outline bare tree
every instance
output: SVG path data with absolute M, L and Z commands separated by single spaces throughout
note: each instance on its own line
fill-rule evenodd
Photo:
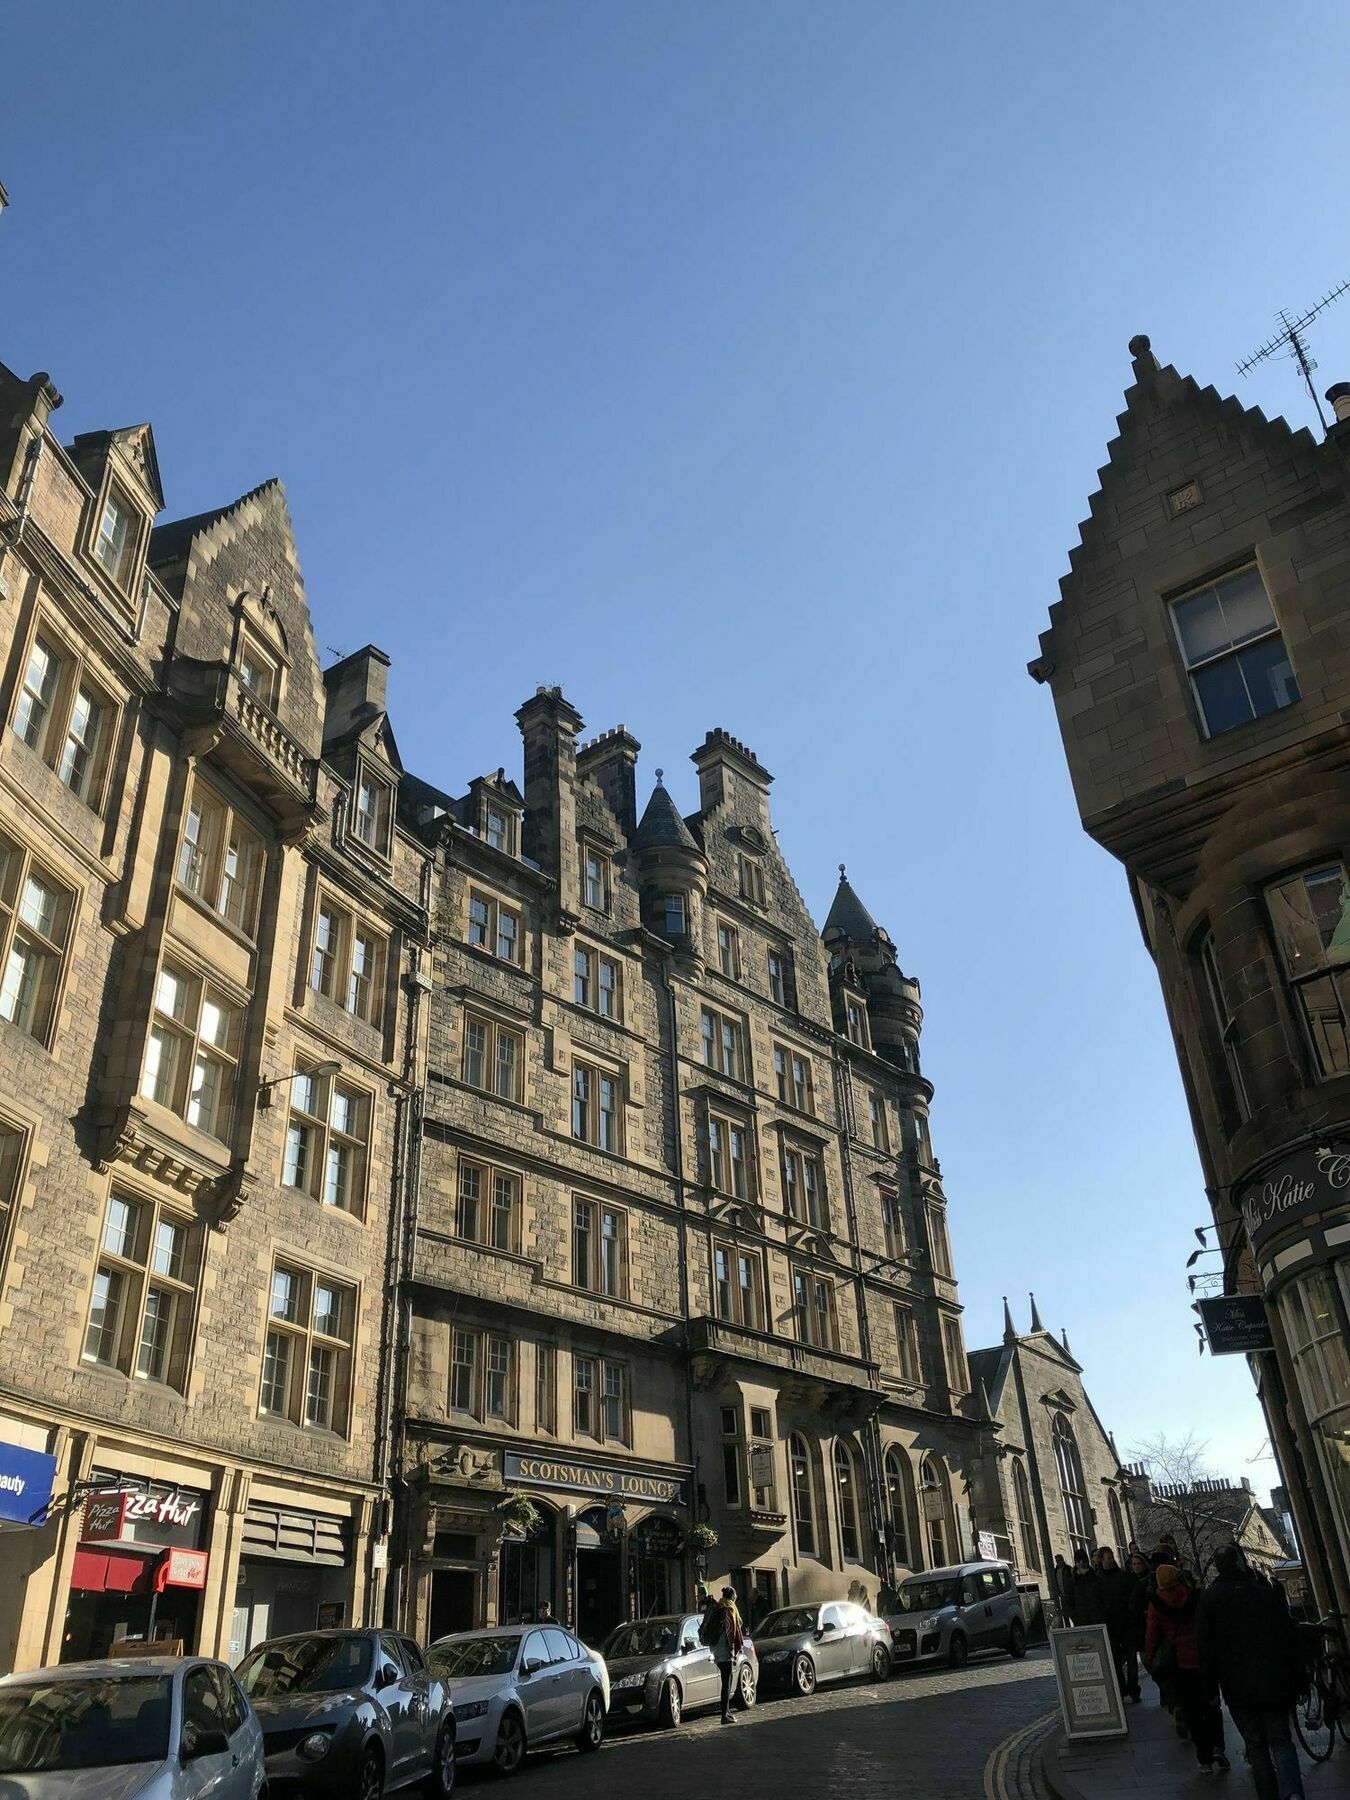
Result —
M 1232 1540 L 1242 1521 L 1235 1516 L 1235 1491 L 1228 1482 L 1217 1479 L 1205 1459 L 1206 1444 L 1191 1434 L 1175 1440 L 1163 1435 L 1132 1450 L 1135 1462 L 1149 1477 L 1149 1491 L 1146 1500 L 1136 1493 L 1135 1510 L 1139 1517 L 1138 1528 L 1146 1541 L 1169 1536 L 1175 1541 L 1184 1561 L 1197 1578 L 1203 1579 L 1217 1547 Z

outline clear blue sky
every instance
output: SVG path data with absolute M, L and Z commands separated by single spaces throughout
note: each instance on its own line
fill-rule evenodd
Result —
M 1267 335 L 1276 306 L 1304 304 L 1350 272 L 1345 220 L 1347 16 L 1333 0 L 1310 0 L 1290 22 L 1265 3 L 908 5 L 901 0 L 572 0 L 216 6 L 161 4 L 8 9 L 0 246 L 0 357 L 24 373 L 46 367 L 67 396 L 63 432 L 152 420 L 172 514 L 224 503 L 271 474 L 285 477 L 321 643 L 348 650 L 372 637 L 393 655 L 393 716 L 408 765 L 448 788 L 519 754 L 512 711 L 539 681 L 561 681 L 593 730 L 627 722 L 686 810 L 697 801 L 688 755 L 712 724 L 734 730 L 773 771 L 780 840 L 819 919 L 841 861 L 924 985 L 926 1054 L 971 1346 L 997 1339 L 1003 1292 L 1065 1327 L 1121 1450 L 1162 1430 L 1209 1438 L 1216 1468 L 1272 1479 L 1244 1363 L 1197 1357 L 1182 1266 L 1206 1207 L 1164 1015 L 1119 870 L 1080 834 L 1048 695 L 1024 675 L 1119 411 L 1131 334 L 1148 330 L 1161 358 L 1301 423 L 1309 409 L 1285 364 L 1240 384 L 1232 365 Z M 1323 383 L 1350 376 L 1350 298 L 1317 331 Z

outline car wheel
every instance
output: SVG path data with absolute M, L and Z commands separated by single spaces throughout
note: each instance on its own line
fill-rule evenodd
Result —
M 1027 1641 L 1025 1628 L 1021 1621 L 1014 1621 L 1010 1628 L 1008 1646 L 1010 1655 L 1015 1659 L 1019 1659 L 1025 1656 L 1027 1648 Z
M 365 1748 L 358 1770 L 355 1791 L 356 1800 L 381 1800 L 384 1792 L 384 1761 L 382 1752 L 378 1744 L 372 1743 Z
M 506 1778 L 517 1774 L 524 1763 L 527 1745 L 523 1723 L 518 1713 L 506 1712 L 500 1722 L 492 1760 L 495 1773 Z
M 948 1655 L 948 1663 L 951 1668 L 958 1669 L 965 1667 L 968 1660 L 968 1647 L 966 1638 L 960 1633 L 954 1633 L 950 1641 Z
M 755 1676 L 750 1664 L 747 1662 L 742 1664 L 735 1685 L 735 1703 L 739 1710 L 747 1711 L 754 1706 L 757 1698 L 757 1686 Z
M 577 1739 L 579 1750 L 588 1753 L 597 1752 L 603 1742 L 604 1730 L 604 1709 L 600 1693 L 593 1689 L 587 1700 L 580 1734 Z
M 438 1737 L 431 1771 L 425 1790 L 432 1800 L 448 1800 L 454 1794 L 456 1783 L 455 1735 L 452 1723 L 447 1720 L 442 1726 Z
M 871 1656 L 871 1675 L 873 1680 L 877 1682 L 883 1682 L 889 1677 L 891 1670 L 891 1655 L 884 1645 L 878 1644 L 873 1649 Z
M 669 1729 L 677 1726 L 681 1723 L 683 1708 L 682 1697 L 679 1684 L 673 1677 L 666 1681 L 662 1693 L 660 1705 L 660 1723 Z
M 795 1658 L 792 1668 L 792 1688 L 799 1695 L 804 1697 L 814 1693 L 816 1686 L 816 1670 L 812 1660 L 807 1654 L 800 1654 Z

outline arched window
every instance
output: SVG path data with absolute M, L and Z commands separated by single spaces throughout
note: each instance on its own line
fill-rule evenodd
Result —
M 857 1498 L 857 1486 L 854 1462 L 850 1449 L 841 1441 L 836 1441 L 834 1452 L 834 1464 L 841 1547 L 844 1560 L 859 1561 L 861 1550 Z
M 1118 1498 L 1114 1489 L 1109 1489 L 1108 1494 L 1108 1503 L 1111 1525 L 1113 1547 L 1118 1558 L 1123 1560 L 1126 1544 L 1126 1537 L 1122 1515 Z
M 1041 1566 L 1037 1546 L 1032 1500 L 1024 1461 L 1020 1456 L 1014 1460 L 1013 1479 L 1015 1505 L 1018 1519 L 1022 1564 L 1028 1572 L 1039 1572 Z
M 921 1466 L 920 1481 L 923 1515 L 927 1525 L 930 1566 L 941 1567 L 951 1559 L 955 1552 L 955 1539 L 950 1516 L 950 1497 L 945 1472 L 935 1458 L 927 1456 Z
M 793 1513 L 798 1554 L 816 1556 L 817 1542 L 811 1460 L 807 1445 L 801 1436 L 794 1434 L 789 1441 L 789 1458 Z
M 1081 1459 L 1072 1427 L 1066 1415 L 1059 1413 L 1054 1418 L 1052 1431 L 1056 1464 L 1068 1531 L 1074 1552 L 1092 1549 L 1092 1521 L 1087 1499 Z
M 891 1531 L 891 1550 L 895 1561 L 909 1568 L 917 1567 L 912 1546 L 912 1530 L 913 1502 L 912 1475 L 908 1458 L 894 1445 L 885 1454 L 885 1470 Z

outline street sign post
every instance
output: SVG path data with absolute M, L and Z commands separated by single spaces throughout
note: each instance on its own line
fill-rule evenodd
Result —
M 1095 1624 L 1080 1627 L 1056 1628 L 1049 1633 L 1065 1736 L 1070 1742 L 1128 1735 L 1128 1724 L 1105 1624 Z

